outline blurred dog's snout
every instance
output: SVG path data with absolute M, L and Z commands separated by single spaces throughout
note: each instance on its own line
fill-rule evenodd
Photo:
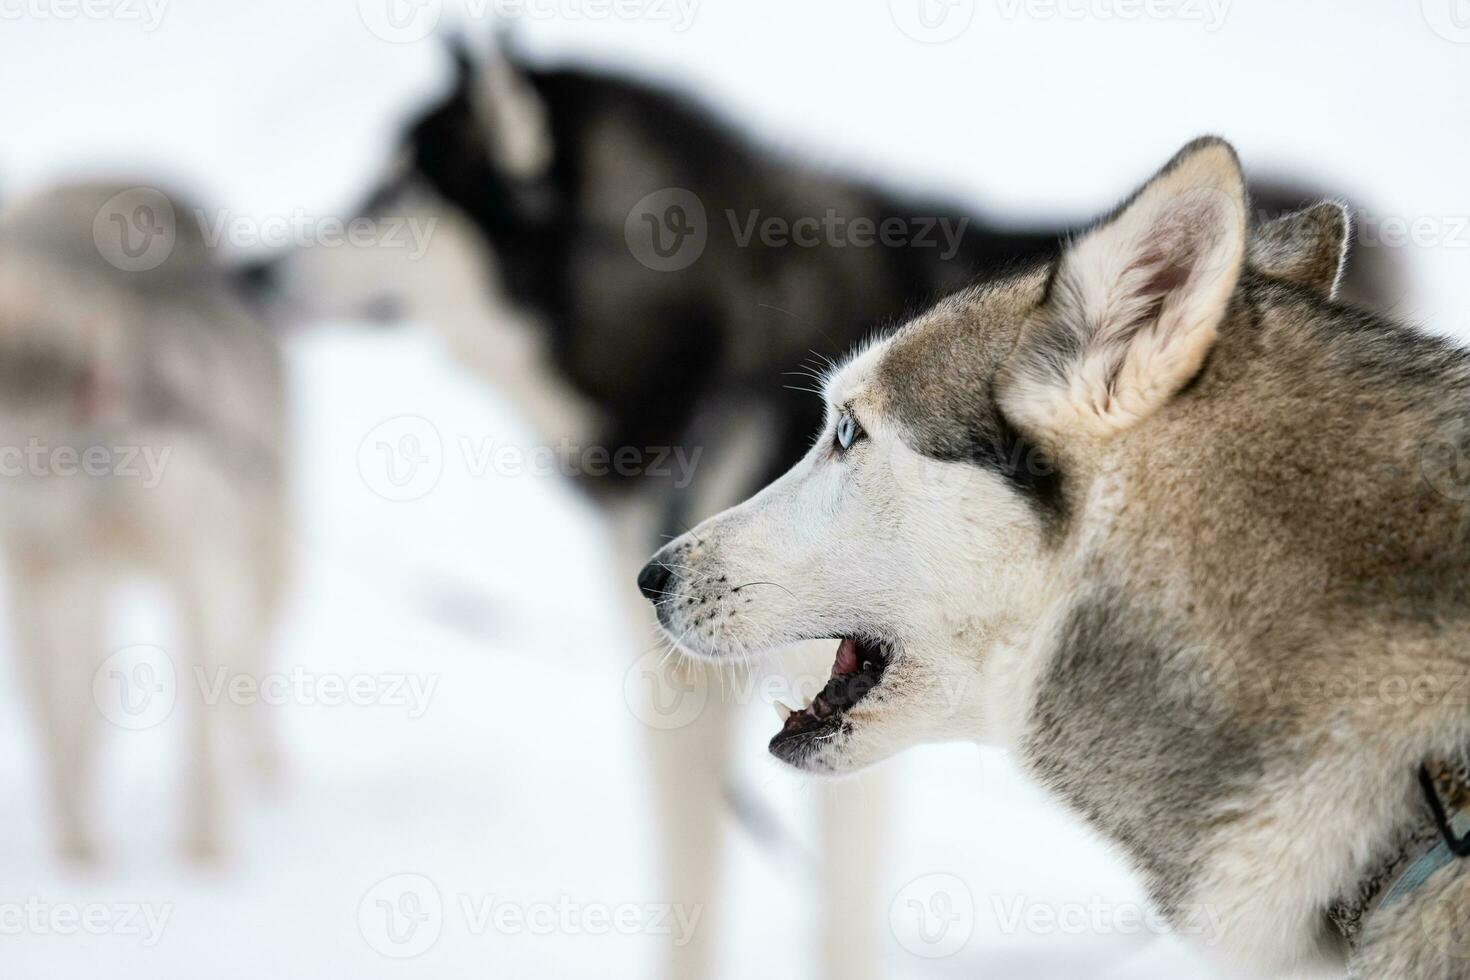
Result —
M 671 570 L 658 554 L 643 567 L 638 576 L 637 583 L 642 594 L 652 602 L 656 603 L 671 591 L 668 587 L 672 577 Z

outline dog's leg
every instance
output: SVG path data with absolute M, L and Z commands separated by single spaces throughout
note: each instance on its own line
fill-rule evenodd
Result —
M 1470 980 L 1470 859 L 1459 859 L 1435 873 L 1423 886 L 1395 905 L 1374 913 L 1365 924 L 1362 948 L 1352 962 L 1349 974 L 1355 980 Z
M 64 563 L 33 550 L 14 564 L 13 587 L 19 651 L 40 729 L 40 739 L 45 753 L 60 852 L 68 861 L 89 862 L 97 855 L 86 815 L 99 710 L 92 696 L 92 674 L 102 658 L 103 585 L 99 570 L 78 564 Z
M 215 699 L 228 696 L 228 678 L 221 678 L 220 672 L 239 664 L 231 655 L 236 648 L 232 641 L 249 620 L 249 570 L 241 567 L 239 551 L 228 548 L 203 550 L 185 567 L 177 587 L 187 648 L 179 678 L 179 701 L 188 715 L 187 755 L 185 781 L 186 801 L 184 849 L 191 858 L 204 863 L 216 859 L 221 852 L 220 809 L 215 719 L 223 706 Z
M 887 840 L 888 790 L 884 773 L 868 771 L 847 779 L 824 783 L 821 798 L 822 871 L 820 971 L 831 980 L 866 980 L 884 975 L 877 961 L 879 946 L 871 940 L 882 929 L 876 899 L 885 850 L 881 845 Z
M 632 506 L 613 515 L 619 588 L 625 601 L 626 621 L 640 658 L 634 669 L 639 674 L 632 685 L 640 699 L 628 706 L 644 729 L 657 818 L 656 840 L 661 860 L 661 899 L 679 907 L 686 920 L 699 923 L 686 941 L 663 952 L 662 971 L 669 980 L 702 980 L 714 974 L 713 954 L 719 915 L 718 902 L 725 829 L 723 782 L 736 709 L 720 697 L 720 684 L 684 662 L 676 652 L 665 657 L 669 644 L 659 639 L 650 606 L 632 584 L 649 551 L 656 519 L 648 506 Z
M 265 522 L 249 562 L 250 581 L 242 584 L 248 591 L 242 611 L 243 625 L 236 640 L 233 662 L 242 670 L 258 680 L 271 671 L 276 624 L 288 581 L 289 539 L 282 519 Z M 238 707 L 237 727 L 244 739 L 249 761 L 267 786 L 274 787 L 281 781 L 283 761 L 279 745 L 276 712 L 268 704 L 256 703 Z
M 678 907 L 684 920 L 699 923 L 682 945 L 672 946 L 665 955 L 665 975 L 672 980 L 699 980 L 714 974 L 714 953 L 719 923 L 727 918 L 719 904 L 727 826 L 723 782 L 738 707 L 722 700 L 719 682 L 691 670 L 676 659 L 660 668 L 664 675 L 655 682 L 662 693 L 687 689 L 686 697 L 706 698 L 698 717 L 684 726 L 668 730 L 649 729 L 647 735 L 659 822 L 658 833 L 662 854 L 666 900 Z

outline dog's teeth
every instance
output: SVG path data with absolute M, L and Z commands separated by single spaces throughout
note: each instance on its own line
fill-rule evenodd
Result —
M 790 716 L 795 710 L 787 706 L 779 700 L 774 702 L 774 706 L 777 714 L 783 725 Z

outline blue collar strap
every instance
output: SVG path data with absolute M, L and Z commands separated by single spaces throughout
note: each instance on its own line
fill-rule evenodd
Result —
M 1417 891 L 1438 871 L 1455 861 L 1470 856 L 1470 762 L 1458 760 L 1452 762 L 1433 762 L 1420 768 L 1419 784 L 1432 821 L 1422 821 L 1401 829 L 1385 852 L 1386 858 L 1353 889 L 1353 893 L 1334 903 L 1327 910 L 1327 916 L 1353 949 L 1359 946 L 1364 922 L 1373 912 L 1392 906 Z
M 1470 811 L 1459 809 L 1449 813 L 1436 781 L 1427 767 L 1421 766 L 1419 778 L 1422 791 L 1434 817 L 1439 838 L 1429 850 L 1405 868 L 1371 907 L 1370 911 L 1390 907 L 1424 885 L 1434 873 L 1456 860 L 1470 856 Z

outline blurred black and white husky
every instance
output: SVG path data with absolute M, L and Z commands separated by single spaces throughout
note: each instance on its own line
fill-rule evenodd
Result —
M 79 185 L 60 188 L 17 202 L 0 214 L 0 544 L 8 561 L 17 652 L 40 729 L 61 849 L 81 859 L 95 852 L 88 793 L 98 727 L 152 724 L 177 704 L 189 715 L 186 846 L 197 857 L 213 854 L 220 845 L 213 721 L 222 705 L 205 703 L 208 676 L 221 668 L 258 675 L 284 574 L 286 532 L 283 470 L 284 398 L 282 370 L 275 340 L 251 305 L 251 291 L 216 263 L 179 201 L 152 189 Z M 106 653 L 105 599 L 120 577 L 141 571 L 161 576 L 179 602 L 183 648 Z M 259 761 L 270 762 L 269 736 L 252 717 Z
M 455 85 L 412 124 L 387 177 L 360 212 L 370 217 L 418 212 L 436 223 L 428 257 L 415 263 L 388 249 L 368 255 L 309 249 L 282 268 L 283 288 L 300 302 L 338 312 L 346 301 L 370 309 L 395 308 L 443 328 L 468 362 L 516 398 L 551 445 L 595 446 L 650 461 L 666 451 L 697 466 L 583 472 L 579 482 L 607 506 L 633 555 L 740 499 L 802 456 L 823 415 L 792 375 L 819 370 L 881 325 L 901 320 L 933 300 L 1010 265 L 1053 256 L 1067 227 L 1006 227 L 951 201 L 892 192 L 872 182 L 823 172 L 766 150 L 679 93 L 601 71 L 538 67 L 504 54 L 482 62 L 457 47 Z M 676 731 L 653 731 L 650 742 L 673 900 L 708 904 L 718 881 L 722 759 L 727 755 L 734 708 L 714 696 L 696 721 Z M 823 968 L 832 976 L 867 977 L 879 969 L 868 948 L 872 885 L 879 835 L 851 788 L 831 790 L 824 817 Z M 1354 262 L 1345 287 L 1361 296 L 1383 297 L 1392 274 L 1381 255 Z M 685 980 L 706 975 L 709 929 L 675 954 L 670 974 Z M 1264 187 L 1259 206 L 1278 211 L 1314 197 Z M 686 681 L 666 673 L 660 686 L 675 691 Z
M 331 303 L 330 294 L 377 297 L 377 309 L 409 303 L 411 311 L 464 322 L 476 299 L 503 301 L 533 320 L 528 340 L 543 368 L 533 387 L 554 387 L 578 401 L 591 442 L 608 447 L 701 446 L 708 459 L 723 454 L 730 427 L 761 429 L 760 452 L 742 452 L 742 481 L 757 484 L 801 455 L 818 416 L 800 391 L 782 383 L 804 364 L 843 353 L 877 327 L 898 321 L 976 278 L 1055 254 L 1069 227 L 1017 227 L 1001 224 L 952 200 L 890 191 L 871 181 L 835 175 L 766 150 L 697 103 L 669 89 L 602 71 L 534 66 L 504 51 L 483 62 L 456 44 L 454 87 L 413 122 L 389 170 L 359 214 L 387 219 L 416 208 L 436 211 L 434 258 L 409 265 L 400 250 L 379 249 L 385 267 L 364 274 L 361 263 L 296 270 L 292 287 L 304 303 Z M 584 486 L 598 496 L 658 496 L 664 532 L 696 516 L 701 493 L 678 479 L 635 468 L 585 475 Z M 1376 307 L 1393 301 L 1398 275 L 1388 249 L 1355 254 L 1342 286 L 1344 297 Z M 453 334 L 477 366 L 522 389 L 525 364 L 504 357 L 502 330 L 488 331 L 482 317 Z M 1323 198 L 1320 190 L 1253 183 L 1253 205 L 1261 217 L 1282 214 Z M 331 260 L 331 250 L 314 248 L 299 257 Z M 450 251 L 464 264 L 448 270 Z

